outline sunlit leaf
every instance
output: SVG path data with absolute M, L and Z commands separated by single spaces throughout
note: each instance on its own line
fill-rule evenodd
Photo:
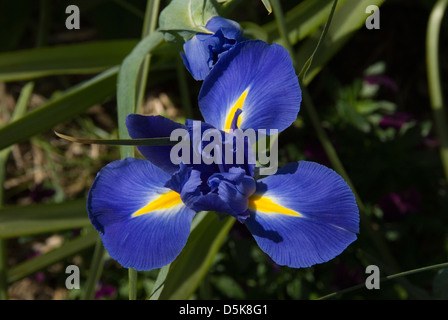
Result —
M 363 26 L 368 16 L 365 12 L 365 8 L 370 5 L 375 5 L 380 6 L 385 0 L 348 0 L 342 5 L 337 7 L 331 22 L 330 27 L 325 37 L 319 45 L 319 49 L 314 55 L 306 76 L 303 81 L 306 86 L 319 72 L 326 63 L 334 56 L 359 28 Z M 305 65 L 314 51 L 322 33 L 318 29 L 311 38 L 302 43 L 296 56 L 299 66 Z
M 130 137 L 124 124 L 127 115 L 136 112 L 137 90 L 137 79 L 142 63 L 148 54 L 155 48 L 163 42 L 163 35 L 159 32 L 154 32 L 142 39 L 132 51 L 125 59 L 122 64 L 118 75 L 117 86 L 117 107 L 119 127 L 119 137 L 122 139 L 129 139 Z M 131 148 L 122 146 L 121 151 L 123 157 L 132 156 Z
M 261 0 L 263 4 L 270 15 L 272 12 L 272 8 L 271 4 L 269 0 Z
M 332 6 L 332 1 L 326 0 L 306 0 L 301 2 L 292 9 L 285 13 L 285 24 L 288 31 L 288 39 L 293 45 L 307 37 L 319 28 L 327 19 Z M 269 42 L 282 43 L 277 26 L 276 21 L 272 21 L 262 26 L 269 36 Z M 339 0 L 338 3 L 337 8 L 347 1 L 348 0 Z
M 167 39 L 170 41 L 180 37 L 187 40 L 196 33 L 200 32 L 203 33 L 210 33 L 210 31 L 205 28 L 206 22 L 211 18 L 218 15 L 217 9 L 213 0 L 172 0 L 167 7 L 163 9 L 159 17 L 159 27 L 160 31 L 169 33 Z

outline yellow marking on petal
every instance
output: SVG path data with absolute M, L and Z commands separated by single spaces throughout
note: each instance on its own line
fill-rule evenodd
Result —
M 257 196 L 256 194 L 249 198 L 249 208 L 258 211 L 266 213 L 276 213 L 295 216 L 302 216 L 301 214 L 295 211 L 282 206 L 274 202 L 270 199 L 269 198 L 258 195 Z
M 230 130 L 233 120 L 238 109 L 242 110 L 244 102 L 246 98 L 248 92 L 247 88 L 240 96 L 235 104 L 230 110 L 227 116 L 224 128 L 225 132 L 226 131 Z M 240 115 L 237 120 L 237 127 L 239 128 L 241 121 L 241 115 Z
M 170 191 L 166 193 L 161 195 L 156 199 L 152 201 L 148 204 L 142 208 L 132 214 L 132 218 L 143 214 L 149 213 L 156 210 L 168 209 L 173 207 L 181 203 L 182 203 L 182 201 L 180 197 L 180 194 L 174 191 Z

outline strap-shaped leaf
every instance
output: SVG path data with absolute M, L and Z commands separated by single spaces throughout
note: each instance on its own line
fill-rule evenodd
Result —
M 52 129 L 55 125 L 68 120 L 86 110 L 95 104 L 103 102 L 115 94 L 118 67 L 114 67 L 72 88 L 41 106 L 28 113 L 23 117 L 6 125 L 0 129 L 0 150 L 11 145 L 25 140 L 36 134 Z
M 73 137 L 56 132 L 54 133 L 61 138 L 72 142 L 84 144 L 100 144 L 104 145 L 139 146 L 157 146 L 174 145 L 178 143 L 177 141 L 171 141 L 169 137 L 155 138 L 128 139 L 97 139 L 83 138 Z
M 82 227 L 90 225 L 86 209 L 86 199 L 81 199 L 62 203 L 50 204 L 39 204 L 23 206 L 12 206 L 0 208 L 0 238 L 9 238 L 27 235 L 46 233 Z
M 141 40 L 128 56 L 125 59 L 122 64 L 118 75 L 117 92 L 117 107 L 119 128 L 119 137 L 122 139 L 126 139 L 130 138 L 125 125 L 126 116 L 131 113 L 135 113 L 136 109 L 138 77 L 142 63 L 148 54 L 163 42 L 163 35 L 159 32 L 153 32 Z M 132 148 L 126 147 L 121 147 L 121 151 L 122 157 L 132 156 Z
M 106 41 L 45 47 L 1 53 L 0 56 L 0 81 L 17 81 L 37 78 L 45 76 L 63 74 L 90 74 L 100 72 L 112 67 L 120 64 L 121 62 L 137 43 L 137 40 L 114 40 L 112 41 Z
M 288 32 L 288 38 L 291 44 L 293 45 L 309 36 L 325 22 L 328 18 L 333 2 L 328 0 L 306 0 L 301 2 L 296 6 L 287 12 L 285 14 L 285 25 Z M 274 42 L 283 44 L 278 28 L 277 21 L 271 21 L 262 26 L 269 36 L 269 42 Z M 337 8 L 343 4 L 349 0 L 339 0 L 338 3 Z
M 313 61 L 308 70 L 307 75 L 303 80 L 303 85 L 308 85 L 311 81 L 319 72 L 326 63 L 336 54 L 358 29 L 363 26 L 368 16 L 365 12 L 366 7 L 370 5 L 375 5 L 380 6 L 385 0 L 347 0 L 342 5 L 338 6 L 334 14 L 331 22 L 331 26 L 328 30 L 324 39 L 320 43 L 321 31 L 317 30 L 312 37 L 302 43 L 296 57 L 299 66 L 304 66 L 312 54 L 313 56 Z M 318 43 L 320 48 L 314 55 L 313 53 Z
M 185 247 L 177 259 L 171 265 L 165 281 L 163 290 L 160 295 L 159 299 L 163 300 L 167 299 L 174 300 L 179 300 L 188 299 L 196 289 L 210 267 L 215 256 L 228 233 L 236 220 L 229 216 L 224 219 L 220 220 L 214 212 L 208 212 L 192 231 Z
M 7 279 L 9 283 L 14 282 L 32 274 L 55 263 L 71 256 L 93 246 L 95 243 L 98 235 L 96 231 L 91 231 L 81 235 L 74 239 L 66 242 L 60 247 L 30 260 L 21 263 L 11 268 L 7 273 Z

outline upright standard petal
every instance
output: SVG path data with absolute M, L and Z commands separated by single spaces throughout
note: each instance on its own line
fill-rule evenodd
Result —
M 148 270 L 159 268 L 172 262 L 184 247 L 190 232 L 191 222 L 196 213 L 183 204 L 178 193 L 164 186 L 166 182 L 170 179 L 170 175 L 152 164 L 147 160 L 129 158 L 110 163 L 99 172 L 90 190 L 87 201 L 87 207 L 90 220 L 94 226 L 100 233 L 104 246 L 112 258 L 119 262 L 124 267 L 139 270 Z
M 162 116 L 148 116 L 136 114 L 131 114 L 126 117 L 126 124 L 129 134 L 133 139 L 146 138 L 151 138 L 170 137 L 174 129 L 185 129 L 185 126 Z M 173 146 L 138 146 L 138 149 L 144 157 L 160 168 L 169 173 L 174 173 L 179 169 L 177 164 L 173 164 L 170 160 L 170 153 Z
M 214 66 L 214 65 L 221 57 L 237 43 L 244 40 L 242 34 L 242 30 L 237 22 L 217 16 L 209 20 L 205 27 L 212 32 L 210 33 L 198 33 L 185 43 L 183 47 L 185 53 L 181 53 L 184 64 L 195 80 L 204 80 Z
M 300 108 L 301 98 L 301 89 L 288 51 L 281 46 L 276 44 L 270 45 L 260 40 L 247 40 L 239 43 L 218 61 L 204 81 L 199 94 L 199 106 L 205 121 L 217 128 L 223 130 L 234 129 L 234 123 L 242 130 L 251 129 L 257 130 L 262 129 L 276 129 L 280 132 L 290 126 L 296 119 Z
M 325 262 L 340 254 L 351 243 L 357 238 L 356 234 L 359 230 L 359 216 L 358 209 L 354 195 L 344 180 L 332 170 L 324 166 L 311 162 L 302 161 L 290 164 L 280 170 L 274 175 L 258 180 L 257 190 L 253 196 L 249 198 L 249 209 L 252 213 L 245 223 L 253 235 L 260 248 L 272 258 L 277 264 L 298 268 Z

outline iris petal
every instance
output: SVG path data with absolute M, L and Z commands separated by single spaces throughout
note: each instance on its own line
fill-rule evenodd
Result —
M 164 186 L 171 176 L 148 161 L 140 159 L 128 158 L 124 160 L 115 161 L 104 167 L 98 174 L 89 192 L 87 206 L 89 217 L 93 225 L 100 233 L 104 246 L 112 258 L 119 262 L 124 267 L 139 270 L 149 270 L 161 267 L 173 261 L 184 247 L 190 232 L 190 228 L 195 212 L 185 206 L 180 199 L 180 195 Z
M 134 114 L 129 114 L 126 119 L 126 124 L 129 134 L 133 139 L 146 138 L 170 137 L 173 130 L 181 128 L 185 128 L 185 126 L 162 116 L 149 116 Z M 173 146 L 138 146 L 138 149 L 144 157 L 160 168 L 169 173 L 173 173 L 178 170 L 178 166 L 174 164 L 170 161 L 170 152 Z
M 242 30 L 239 24 L 235 21 L 223 18 L 219 16 L 215 16 L 206 23 L 206 28 L 214 33 L 218 32 L 220 29 L 225 38 L 239 41 L 243 40 L 242 35 Z
M 248 40 L 239 43 L 217 62 L 203 83 L 199 96 L 199 107 L 206 122 L 221 130 L 228 129 L 225 125 L 232 122 L 236 109 L 241 109 L 240 119 L 238 121 L 240 129 L 276 129 L 280 132 L 288 127 L 295 121 L 300 108 L 301 98 L 301 89 L 288 51 L 281 46 L 276 44 L 270 45 L 260 40 Z M 238 103 L 241 107 L 235 108 Z
M 276 174 L 259 180 L 257 184 L 257 191 L 249 200 L 249 208 L 251 215 L 245 222 L 261 249 L 265 252 L 278 264 L 297 268 L 310 266 L 319 263 L 325 262 L 340 254 L 346 247 L 356 239 L 356 235 L 359 231 L 359 218 L 358 209 L 355 198 L 350 188 L 340 176 L 332 170 L 316 163 L 303 161 L 298 163 L 293 163 L 283 168 Z
M 238 23 L 218 16 L 216 16 L 209 20 L 205 27 L 212 32 L 212 34 L 198 33 L 185 43 L 183 47 L 185 53 L 181 53 L 184 64 L 195 80 L 204 80 L 217 61 L 238 42 L 243 40 L 242 31 Z

